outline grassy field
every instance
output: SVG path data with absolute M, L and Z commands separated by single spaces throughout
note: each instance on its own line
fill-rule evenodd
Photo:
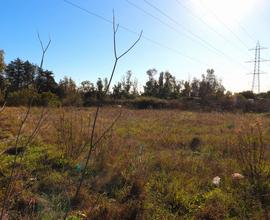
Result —
M 0 115 L 0 189 L 1 209 L 12 168 L 14 165 L 15 174 L 12 180 L 4 213 L 7 219 L 62 219 L 68 209 L 68 219 L 235 219 L 269 219 L 268 212 L 270 202 L 269 165 L 269 139 L 270 119 L 267 114 L 247 114 L 186 112 L 174 110 L 136 110 L 113 108 L 103 108 L 98 119 L 95 140 L 102 134 L 122 110 L 122 115 L 93 151 L 84 182 L 77 201 L 72 201 L 85 161 L 89 145 L 84 144 L 88 142 L 94 109 L 78 108 L 50 109 L 32 108 L 22 128 L 21 135 L 17 138 L 21 122 L 27 112 L 27 108 L 6 108 Z M 12 152 L 12 147 L 17 145 L 18 149 L 22 145 L 22 152 Z M 38 132 L 32 135 L 39 120 L 41 125 Z M 213 184 L 213 177 L 221 177 L 219 184 Z M 232 173 L 240 173 L 243 177 L 234 179 Z

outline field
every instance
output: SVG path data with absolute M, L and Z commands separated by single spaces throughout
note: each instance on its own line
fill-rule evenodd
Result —
M 268 146 L 270 123 L 269 115 L 265 114 L 217 113 L 189 112 L 174 110 L 137 110 L 108 107 L 101 108 L 94 140 L 98 139 L 119 114 L 122 110 L 121 116 L 94 149 L 77 201 L 72 200 L 85 163 L 89 147 L 88 142 L 95 108 L 55 108 L 49 109 L 31 108 L 20 133 L 20 125 L 26 113 L 27 108 L 5 108 L 0 114 L 0 189 L 1 209 L 5 196 L 7 204 L 3 212 L 7 219 L 63 219 L 65 213 L 69 213 L 67 219 L 230 219 L 269 219 L 268 214 L 270 196 Z M 14 167 L 14 174 L 7 195 L 5 194 L 9 182 L 12 169 Z M 220 177 L 220 183 L 213 183 L 213 177 Z M 233 178 L 234 173 L 239 173 L 240 178 Z M 41 126 L 34 132 L 38 122 Z

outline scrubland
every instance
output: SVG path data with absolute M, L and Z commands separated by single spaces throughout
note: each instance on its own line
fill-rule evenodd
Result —
M 173 110 L 137 110 L 108 107 L 102 108 L 98 120 L 94 140 L 98 139 L 122 110 L 122 115 L 96 146 L 91 156 L 84 181 L 77 200 L 72 200 L 86 159 L 89 137 L 93 120 L 94 108 L 32 108 L 18 136 L 21 122 L 27 112 L 27 108 L 9 107 L 0 113 L 0 197 L 2 210 L 4 197 L 6 195 L 8 205 L 3 212 L 6 219 L 62 219 L 68 211 L 67 219 L 269 219 L 268 212 L 270 203 L 269 158 L 270 119 L 268 114 L 215 113 L 193 112 Z M 14 177 L 11 182 L 9 193 L 5 194 L 12 168 L 14 168 Z M 213 184 L 212 179 L 220 176 L 220 184 Z M 238 172 L 244 178 L 235 179 L 231 176 Z M 33 135 L 38 122 L 40 126 L 37 132 Z M 17 153 L 13 148 L 17 145 Z

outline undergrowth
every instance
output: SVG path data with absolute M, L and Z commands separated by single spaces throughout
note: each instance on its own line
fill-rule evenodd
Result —
M 76 202 L 71 200 L 73 193 L 76 188 L 80 174 L 85 165 L 85 151 L 83 147 L 89 118 L 89 109 L 74 109 L 52 110 L 34 142 L 25 150 L 23 159 L 17 162 L 18 171 L 12 186 L 13 195 L 10 199 L 7 213 L 10 219 L 62 219 L 67 209 L 72 208 L 67 219 L 73 220 L 86 219 L 215 219 L 268 219 L 268 212 L 270 203 L 269 170 L 269 118 L 264 115 L 246 114 L 197 113 L 168 110 L 124 110 L 123 116 L 98 145 L 94 152 L 86 171 L 86 178 Z M 7 108 L 1 115 L 0 129 L 1 133 L 0 152 L 0 197 L 2 201 L 3 195 L 14 156 L 6 152 L 14 143 L 14 137 L 16 133 L 17 119 L 23 109 L 17 108 Z M 104 107 L 96 135 L 101 134 L 117 113 L 117 109 Z M 29 120 L 25 125 L 22 135 L 26 136 L 35 124 Z M 213 184 L 212 179 L 218 175 L 222 180 L 218 186 Z M 232 173 L 240 173 L 244 178 L 236 180 L 232 178 Z M 39 113 L 40 109 L 34 109 L 32 118 Z

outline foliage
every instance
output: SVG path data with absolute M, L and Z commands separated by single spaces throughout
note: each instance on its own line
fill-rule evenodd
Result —
M 0 50 L 0 73 L 2 73 L 3 72 L 5 68 L 4 55 L 4 51 L 2 50 Z
M 166 107 L 167 102 L 164 100 L 156 98 L 144 97 L 140 97 L 131 101 L 130 104 L 133 107 L 139 109 L 149 109 L 153 108 L 157 109 L 158 108 L 162 108 Z
M 18 58 L 15 60 L 10 62 L 7 66 L 5 70 L 5 76 L 8 82 L 9 86 L 8 88 L 10 92 L 15 92 L 20 90 L 23 89 L 29 88 L 33 84 L 36 74 L 35 69 L 36 69 L 34 65 L 33 65 L 28 61 L 23 61 Z
M 100 77 L 96 82 L 84 81 L 78 87 L 73 79 L 65 77 L 58 82 L 56 82 L 52 71 L 42 69 L 33 64 L 28 61 L 24 61 L 18 58 L 5 65 L 4 60 L 4 54 L 2 50 L 0 53 L 1 66 L 0 75 L 0 101 L 3 102 L 9 96 L 7 105 L 26 105 L 27 102 L 24 97 L 23 100 L 15 100 L 20 98 L 21 93 L 32 93 L 31 91 L 35 90 L 39 97 L 39 101 L 34 102 L 35 105 L 48 105 L 47 99 L 52 99 L 53 105 L 74 106 L 97 106 L 101 98 L 103 105 L 109 105 L 122 103 L 135 108 L 178 108 L 188 110 L 202 110 L 209 111 L 213 110 L 222 111 L 264 112 L 270 111 L 270 92 L 255 94 L 251 91 L 244 91 L 240 93 L 233 94 L 228 91 L 226 93 L 221 81 L 217 77 L 213 69 L 209 69 L 202 75 L 201 79 L 195 78 L 191 81 L 177 80 L 173 74 L 167 71 L 159 72 L 154 68 L 146 71 L 148 79 L 143 87 L 143 92 L 138 89 L 138 80 L 134 78 L 131 70 L 127 71 L 120 81 L 115 83 L 105 96 L 101 95 L 107 86 L 108 82 L 107 78 L 101 79 Z M 25 92 L 25 90 L 30 90 L 29 92 Z M 46 98 L 44 96 L 51 96 Z
M 244 187 L 247 194 L 252 200 L 259 202 L 265 213 L 265 219 L 269 218 L 270 201 L 269 197 L 270 193 L 270 186 L 269 182 L 270 174 L 270 166 L 269 162 L 266 157 L 268 148 L 267 144 L 265 140 L 265 134 L 262 127 L 262 123 L 257 119 L 253 124 L 248 125 L 244 127 L 238 131 L 238 136 L 237 157 L 241 168 L 243 173 L 247 179 L 247 183 Z
M 38 98 L 38 93 L 33 89 L 29 89 L 26 88 L 16 91 L 10 93 L 7 100 L 10 105 L 15 106 L 27 106 L 30 102 L 32 99 L 35 102 L 37 102 Z

